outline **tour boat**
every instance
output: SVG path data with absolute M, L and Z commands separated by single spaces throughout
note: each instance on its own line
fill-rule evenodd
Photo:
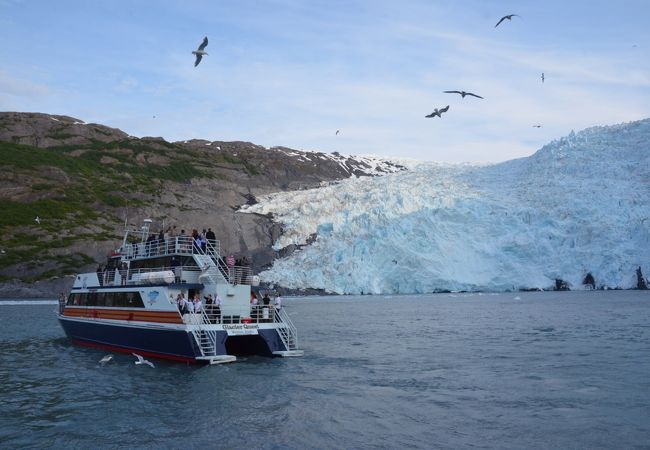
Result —
M 112 351 L 193 363 L 218 363 L 235 361 L 237 355 L 254 354 L 273 356 L 300 356 L 304 353 L 298 349 L 297 331 L 286 312 L 280 305 L 269 304 L 251 305 L 251 298 L 259 283 L 259 278 L 251 273 L 250 267 L 233 265 L 221 257 L 219 240 L 205 241 L 202 246 L 190 236 L 183 235 L 160 239 L 150 234 L 151 219 L 146 219 L 140 229 L 126 229 L 121 246 L 109 257 L 104 270 L 77 275 L 68 297 L 60 300 L 57 316 L 67 336 L 73 343 Z M 203 305 L 199 311 L 182 314 L 177 301 L 179 294 L 190 300 L 197 294 Z M 220 307 L 205 302 L 210 296 L 214 299 L 220 297 Z

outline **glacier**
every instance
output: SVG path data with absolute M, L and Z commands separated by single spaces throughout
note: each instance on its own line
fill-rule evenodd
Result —
M 361 294 L 428 293 L 438 291 L 502 291 L 524 289 L 552 289 L 557 278 L 566 281 L 572 289 L 583 289 L 582 280 L 590 272 L 600 288 L 630 288 L 636 286 L 636 268 L 640 266 L 646 276 L 650 271 L 650 119 L 604 127 L 593 127 L 551 142 L 530 156 L 493 165 L 453 165 L 422 163 L 407 171 L 376 177 L 353 178 L 314 189 L 271 194 L 260 199 L 259 204 L 243 206 L 241 212 L 272 215 L 284 231 L 274 245 L 276 251 L 293 244 L 298 249 L 259 275 L 267 283 L 294 289 L 314 288 L 340 294 Z

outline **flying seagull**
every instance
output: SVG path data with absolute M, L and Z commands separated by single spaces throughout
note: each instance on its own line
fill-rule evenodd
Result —
M 200 63 L 203 56 L 204 55 L 209 55 L 204 50 L 205 48 L 208 44 L 208 39 L 206 35 L 203 40 L 202 42 L 197 49 L 197 50 L 192 52 L 192 54 L 196 55 L 196 58 L 194 66 L 196 67 Z
M 534 125 L 531 127 L 540 128 L 541 128 L 541 125 Z
M 36 223 L 40 225 L 41 221 L 40 217 L 38 216 L 36 216 L 35 221 Z
M 136 361 L 135 362 L 136 365 L 146 364 L 153 368 L 155 367 L 154 364 L 147 360 L 146 360 L 140 355 L 133 353 L 132 354 L 137 357 L 138 360 Z
M 511 14 L 509 15 L 503 16 L 497 23 L 495 26 L 495 28 L 499 26 L 501 23 L 502 22 L 507 19 L 507 20 L 511 20 L 513 18 L 511 17 L 517 16 L 518 18 L 518 15 L 516 14 Z
M 543 72 L 541 75 L 541 80 L 543 84 L 545 80 L 545 76 Z
M 337 130 L 335 134 L 338 135 L 340 130 Z
M 113 356 L 111 355 L 106 355 L 98 362 L 102 365 L 103 365 L 109 362 L 113 359 Z
M 454 91 L 442 91 L 445 93 L 455 93 L 460 94 L 463 99 L 467 95 L 476 97 L 482 99 L 484 98 L 480 96 L 470 92 L 453 90 Z
M 427 118 L 432 118 L 436 116 L 440 117 L 441 119 L 441 114 L 449 110 L 449 105 L 448 105 L 445 107 L 440 109 L 436 108 L 433 110 L 435 111 L 430 114 L 425 116 Z

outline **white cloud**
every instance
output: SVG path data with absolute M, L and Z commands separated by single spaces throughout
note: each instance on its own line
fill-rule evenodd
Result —
M 35 97 L 47 95 L 50 91 L 47 85 L 31 81 L 28 79 L 15 77 L 3 70 L 0 70 L 0 94 L 15 97 Z

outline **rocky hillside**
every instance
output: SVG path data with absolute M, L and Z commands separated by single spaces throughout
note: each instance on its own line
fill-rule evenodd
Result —
M 245 142 L 227 142 L 196 140 L 171 143 L 156 137 L 135 138 L 120 130 L 69 117 L 35 113 L 5 112 L 0 115 L 0 297 L 53 296 L 54 289 L 61 290 L 69 284 L 71 274 L 81 270 L 93 270 L 119 242 L 125 220 L 137 225 L 145 218 L 152 218 L 154 229 L 171 224 L 187 230 L 213 227 L 225 252 L 250 256 L 257 269 L 268 266 L 276 256 L 271 243 L 283 231 L 266 216 L 236 213 L 240 205 L 256 203 L 256 197 L 273 192 L 303 189 L 352 176 L 376 175 L 403 170 L 402 166 L 385 160 L 301 151 L 278 147 L 270 149 Z

